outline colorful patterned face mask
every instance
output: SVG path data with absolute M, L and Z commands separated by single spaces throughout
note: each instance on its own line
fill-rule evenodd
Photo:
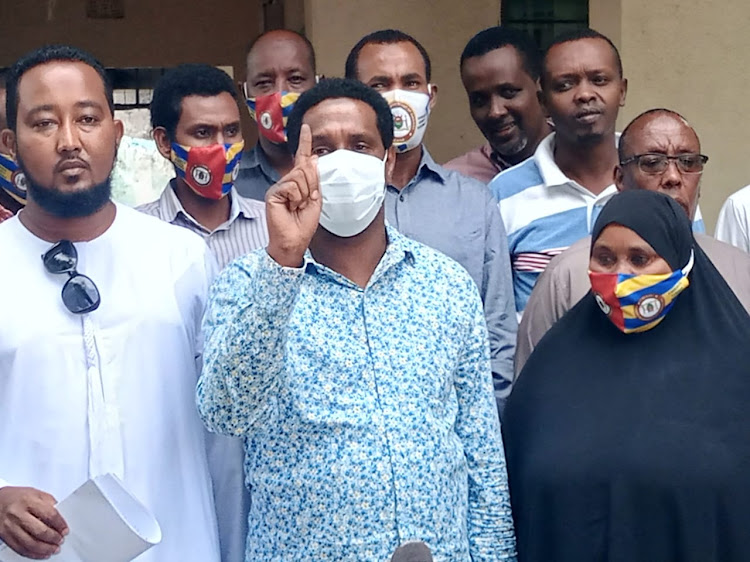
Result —
M 672 307 L 677 296 L 689 286 L 688 276 L 693 266 L 694 257 L 692 252 L 685 268 L 666 274 L 644 274 L 638 275 L 628 274 L 589 272 L 592 291 L 599 307 L 616 327 L 625 333 L 643 332 L 653 328 L 661 322 Z
M 0 153 L 0 187 L 4 190 L 16 201 L 22 205 L 26 205 L 27 191 L 27 184 L 25 176 L 15 161 L 10 157 Z
M 176 170 L 178 177 L 182 178 L 198 195 L 210 199 L 220 199 L 230 192 L 238 175 L 241 156 L 244 145 L 244 141 L 232 144 L 214 144 L 206 146 L 193 147 L 172 143 L 170 158 Z
M 251 116 L 258 126 L 259 133 L 273 143 L 282 144 L 287 142 L 287 120 L 300 94 L 295 92 L 276 92 L 272 94 L 255 97 L 247 97 L 246 101 Z

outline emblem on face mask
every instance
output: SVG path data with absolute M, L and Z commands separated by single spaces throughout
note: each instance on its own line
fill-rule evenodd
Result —
M 636 316 L 640 319 L 646 321 L 652 320 L 653 318 L 657 317 L 665 305 L 664 299 L 659 295 L 646 295 L 639 300 L 635 308 Z
M 264 129 L 269 130 L 273 127 L 273 120 L 271 114 L 268 112 L 263 112 L 260 116 L 260 124 Z
M 212 175 L 210 170 L 206 166 L 200 165 L 194 167 L 191 172 L 192 178 L 198 185 L 202 186 L 206 186 L 211 183 Z
M 12 182 L 18 189 L 23 191 L 27 191 L 27 182 L 24 173 L 18 169 L 12 176 Z
M 391 105 L 391 111 L 393 116 L 394 126 L 394 134 L 398 142 L 405 142 L 412 138 L 416 131 L 416 117 L 414 111 L 409 105 L 394 101 Z

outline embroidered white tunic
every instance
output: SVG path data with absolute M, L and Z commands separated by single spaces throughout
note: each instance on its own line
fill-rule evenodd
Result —
M 91 278 L 98 287 L 102 298 L 99 309 L 85 316 L 72 315 L 63 304 L 60 291 L 69 276 L 46 273 L 40 256 L 53 245 L 30 234 L 17 217 L 0 224 L 0 440 L 0 485 L 28 486 L 44 490 L 61 500 L 86 480 L 102 472 L 116 472 L 129 490 L 153 512 L 162 527 L 163 542 L 138 558 L 138 562 L 211 562 L 220 560 L 204 433 L 194 405 L 194 393 L 201 350 L 200 326 L 211 270 L 206 245 L 194 234 L 119 205 L 115 221 L 105 233 L 89 243 L 76 243 L 79 272 Z

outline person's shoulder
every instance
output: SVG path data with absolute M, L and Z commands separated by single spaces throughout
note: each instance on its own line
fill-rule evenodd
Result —
M 750 266 L 750 254 L 730 244 L 723 242 L 703 233 L 694 233 L 694 237 L 699 246 L 716 266 L 718 261 L 724 261 L 738 265 L 746 265 Z
M 484 199 L 491 194 L 486 183 L 453 169 L 449 169 L 436 164 L 434 165 L 439 168 L 446 182 L 456 186 L 461 190 L 462 194 L 469 196 L 475 196 Z
M 468 164 L 470 164 L 476 160 L 482 158 L 482 146 L 478 146 L 462 154 L 455 157 L 444 164 L 443 165 L 444 168 L 460 171 L 460 169 Z
M 588 261 L 591 244 L 591 236 L 587 236 L 572 244 L 565 250 L 551 260 L 549 265 L 554 266 L 560 264 L 563 266 L 572 263 L 574 263 L 582 258 Z
M 568 287 L 568 293 L 574 292 L 575 300 L 567 305 L 566 309 L 579 299 L 588 289 L 589 284 L 587 275 L 592 237 L 588 236 L 576 242 L 556 256 L 552 258 L 540 276 L 537 285 L 550 284 L 561 287 Z
M 136 206 L 135 209 L 136 211 L 152 216 L 159 216 L 160 198 L 155 200 L 141 205 Z
M 205 243 L 199 235 L 186 228 L 171 224 L 156 217 L 126 206 L 118 204 L 117 209 L 118 217 L 123 223 L 129 234 L 138 239 L 142 240 L 155 247 L 180 248 L 196 249 L 202 252 L 205 250 Z
M 534 156 L 501 172 L 490 182 L 489 186 L 492 193 L 498 200 L 502 200 L 518 194 L 529 188 L 539 185 L 544 184 L 544 180 L 537 162 Z
M 742 208 L 746 210 L 750 210 L 750 185 L 744 187 L 733 193 L 728 197 L 727 202 L 731 202 L 734 206 Z
M 425 275 L 431 279 L 448 283 L 459 284 L 466 283 L 473 286 L 474 282 L 465 268 L 456 261 L 443 253 L 424 244 L 411 239 L 399 233 L 389 230 L 389 236 L 393 237 L 399 248 L 410 254 L 411 258 L 407 258 L 421 275 Z

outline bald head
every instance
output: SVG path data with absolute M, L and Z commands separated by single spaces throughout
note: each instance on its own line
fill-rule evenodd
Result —
M 313 48 L 309 40 L 294 31 L 286 30 L 273 30 L 260 35 L 250 46 L 246 56 L 247 84 L 247 94 L 254 97 L 279 91 L 303 92 L 315 85 L 315 57 Z
M 643 189 L 661 192 L 675 199 L 683 208 L 691 219 L 694 219 L 700 193 L 700 183 L 701 173 L 689 173 L 680 168 L 675 160 L 671 158 L 664 172 L 654 173 L 647 173 L 635 157 L 647 154 L 672 156 L 699 155 L 701 151 L 700 141 L 696 132 L 686 119 L 676 112 L 662 108 L 647 111 L 635 118 L 625 129 L 620 138 L 618 149 L 620 163 L 615 170 L 615 183 L 618 190 Z
M 695 139 L 698 144 L 698 152 L 700 152 L 700 142 L 694 129 L 684 117 L 675 111 L 664 108 L 656 108 L 644 112 L 637 116 L 626 126 L 621 135 L 618 146 L 619 160 L 622 161 L 633 155 L 632 151 L 628 149 L 628 142 L 631 137 L 636 137 L 643 136 L 644 131 L 650 131 L 654 122 L 664 124 L 671 124 L 673 128 L 681 129 L 686 128 Z

